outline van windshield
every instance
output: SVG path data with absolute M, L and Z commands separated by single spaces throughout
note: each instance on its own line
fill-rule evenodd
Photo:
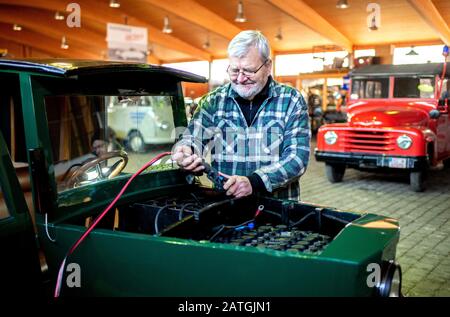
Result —
M 434 82 L 434 78 L 430 77 L 426 78 L 412 77 L 396 77 L 394 85 L 394 98 L 434 98 L 434 88 L 435 84 Z
M 175 127 L 172 106 L 174 101 L 172 96 L 138 95 L 134 96 L 74 95 L 45 96 L 45 104 L 50 136 L 56 181 L 59 192 L 76 187 L 82 186 L 124 175 L 129 175 L 136 172 L 139 168 L 159 153 L 171 150 L 175 139 Z M 171 162 L 163 158 L 160 162 L 147 170 L 176 168 Z
M 367 99 L 384 98 L 388 98 L 389 92 L 389 78 L 367 78 L 362 79 L 352 79 L 352 89 L 350 99 Z

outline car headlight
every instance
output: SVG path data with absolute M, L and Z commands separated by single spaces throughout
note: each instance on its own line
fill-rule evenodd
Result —
M 335 144 L 338 138 L 337 134 L 333 131 L 327 131 L 324 136 L 324 139 L 327 144 L 331 145 Z
M 379 295 L 383 297 L 400 297 L 403 295 L 401 294 L 402 276 L 401 267 L 392 261 L 386 263 L 384 274 L 380 283 L 378 287 Z
M 402 135 L 397 138 L 397 143 L 398 147 L 405 150 L 411 147 L 411 146 L 413 142 L 411 138 L 407 135 Z

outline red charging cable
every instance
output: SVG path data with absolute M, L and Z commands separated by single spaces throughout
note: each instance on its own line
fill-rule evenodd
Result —
M 59 297 L 61 288 L 61 283 L 63 275 L 66 260 L 85 239 L 96 226 L 99 222 L 110 210 L 120 198 L 127 188 L 132 181 L 140 174 L 146 169 L 164 156 L 171 155 L 171 152 L 165 152 L 158 155 L 148 162 L 143 166 L 134 174 L 130 178 L 119 193 L 104 211 L 100 214 L 83 234 L 72 246 L 64 258 L 60 266 L 57 278 L 54 294 L 55 298 Z

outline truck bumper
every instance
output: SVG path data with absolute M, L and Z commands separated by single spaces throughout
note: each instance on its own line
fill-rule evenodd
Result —
M 426 168 L 428 166 L 427 157 L 425 156 L 416 157 L 388 155 L 357 153 L 329 152 L 323 151 L 318 151 L 316 148 L 315 155 L 316 160 L 332 164 L 340 164 L 355 168 L 392 168 L 406 170 L 418 170 Z

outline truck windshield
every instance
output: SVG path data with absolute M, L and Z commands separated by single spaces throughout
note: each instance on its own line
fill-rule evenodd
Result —
M 76 187 L 82 186 L 136 172 L 144 164 L 159 153 L 171 150 L 175 139 L 175 128 L 172 110 L 173 96 L 112 96 L 60 95 L 45 97 L 45 103 L 51 143 L 55 174 L 58 191 L 62 191 Z M 153 168 L 169 169 L 174 167 L 169 162 L 163 161 Z
M 396 77 L 394 85 L 394 98 L 434 98 L 434 78 L 402 77 Z
M 352 92 L 350 98 L 353 99 L 365 99 L 384 98 L 388 98 L 389 90 L 389 78 L 370 78 L 366 79 L 352 79 Z

